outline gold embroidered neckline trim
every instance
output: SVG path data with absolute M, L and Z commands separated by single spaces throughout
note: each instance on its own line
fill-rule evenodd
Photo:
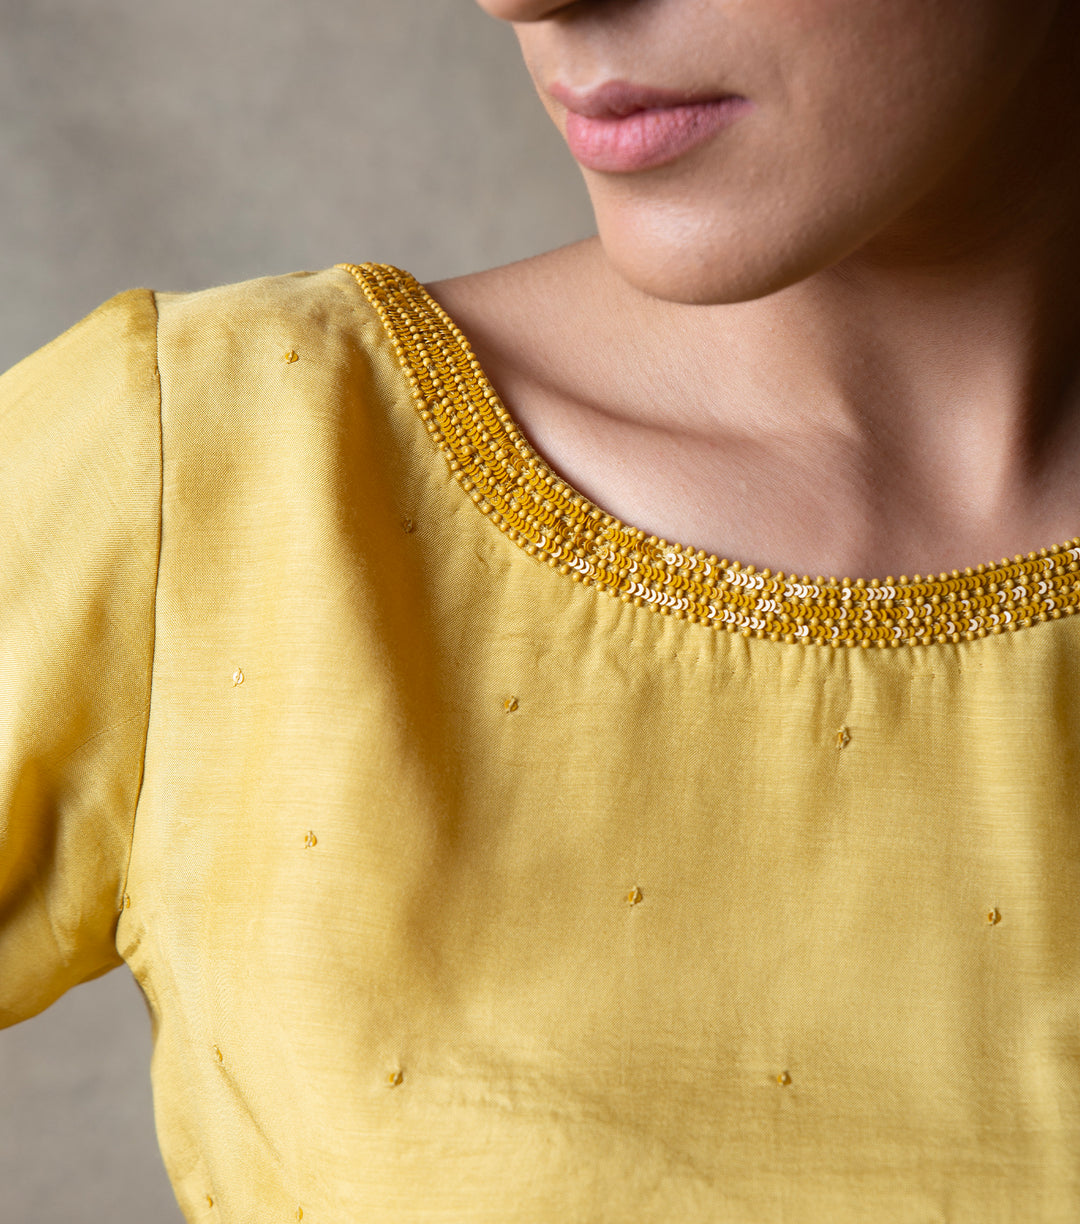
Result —
M 389 265 L 344 263 L 379 316 L 394 346 L 421 418 L 459 484 L 477 506 L 515 545 L 574 581 L 599 588 L 626 603 L 748 637 L 817 645 L 882 648 L 968 641 L 1073 614 L 1080 605 L 1080 538 L 1037 552 L 949 573 L 879 580 L 815 579 L 761 570 L 648 535 L 599 509 L 555 474 L 526 441 L 495 392 L 460 329 L 412 276 Z

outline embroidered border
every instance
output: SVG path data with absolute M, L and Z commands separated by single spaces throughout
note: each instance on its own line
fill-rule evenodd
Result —
M 968 641 L 1073 614 L 1080 605 L 1080 539 L 992 564 L 936 575 L 836 582 L 761 570 L 650 536 L 605 513 L 558 477 L 529 445 L 498 398 L 460 329 L 412 276 L 389 265 L 339 265 L 355 277 L 394 344 L 420 416 L 459 484 L 480 510 L 521 549 L 578 583 L 596 586 L 627 603 L 749 637 L 796 643 L 867 648 Z

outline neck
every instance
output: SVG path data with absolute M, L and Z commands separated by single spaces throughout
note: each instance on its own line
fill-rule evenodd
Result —
M 1080 532 L 1080 244 L 1073 221 L 1080 211 L 1080 166 L 1072 151 L 1080 134 L 1080 99 L 1062 65 L 1043 64 L 993 127 L 993 135 L 926 198 L 845 260 L 762 299 L 724 305 L 685 305 L 651 297 L 628 284 L 608 261 L 597 239 L 446 288 L 445 303 L 473 339 L 483 362 L 533 441 L 565 477 L 608 510 L 652 532 L 756 563 L 803 572 L 881 574 L 947 569 L 1064 541 Z M 1063 34 L 1056 42 L 1067 69 L 1080 39 Z M 1080 27 L 1080 6 L 1061 6 L 1073 28 Z
M 625 285 L 610 268 L 598 274 L 609 286 L 616 316 L 636 315 L 647 324 L 622 333 L 654 336 L 667 384 L 679 386 L 674 414 L 687 429 L 779 437 L 813 449 L 825 436 L 840 440 L 855 466 L 881 484 L 878 473 L 901 472 L 937 504 L 938 514 L 992 522 L 1019 505 L 1033 505 L 1059 478 L 1080 445 L 1080 246 L 1073 220 L 1080 214 L 1080 165 L 1072 153 L 1080 127 L 1077 103 L 1046 98 L 1056 88 L 1047 75 L 995 130 L 995 139 L 972 156 L 933 196 L 848 259 L 780 292 L 752 302 L 718 306 L 687 306 L 650 299 Z M 1033 123 L 1037 114 L 1058 116 L 1056 125 Z

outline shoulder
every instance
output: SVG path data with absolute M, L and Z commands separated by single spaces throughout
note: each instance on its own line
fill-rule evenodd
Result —
M 271 276 L 189 293 L 157 293 L 158 331 L 157 357 L 161 380 L 163 429 L 180 429 L 189 442 L 223 443 L 231 436 L 239 446 L 257 442 L 261 450 L 278 423 L 289 431 L 311 426 L 327 411 L 358 399 L 383 402 L 399 371 L 393 347 L 378 314 L 347 265 L 324 270 Z
M 276 392 L 303 389 L 309 398 L 323 396 L 329 388 L 374 386 L 385 390 L 388 372 L 397 370 L 396 358 L 377 313 L 347 266 L 272 276 L 195 291 L 175 293 L 136 288 L 115 296 L 48 344 L 20 362 L 0 378 L 0 438 L 7 452 L 28 431 L 44 437 L 46 421 L 53 416 L 69 430 L 81 430 L 80 418 L 157 418 L 159 408 L 174 420 L 220 417 L 231 403 L 241 412 L 246 401 L 261 403 L 261 414 L 283 399 Z M 282 374 L 292 363 L 298 367 L 283 384 Z
M 164 512 L 170 527 L 207 556 L 207 571 L 217 548 L 254 550 L 256 536 L 280 531 L 286 506 L 298 522 L 330 522 L 349 512 L 339 500 L 385 479 L 400 446 L 393 430 L 419 429 L 408 380 L 402 374 L 395 346 L 377 310 L 348 266 L 270 277 L 184 294 L 157 293 L 162 448 L 164 457 Z
M 203 380 L 255 381 L 274 370 L 289 352 L 301 352 L 328 373 L 377 353 L 385 345 L 384 328 L 348 269 L 337 267 L 317 272 L 297 272 L 182 293 L 132 289 L 115 296 L 0 377 L 0 437 L 30 422 L 50 403 L 71 412 L 73 403 L 117 402 L 138 395 L 157 401 L 159 374 L 162 392 L 177 393 Z
M 378 331 L 378 321 L 347 267 L 340 266 L 318 271 L 269 276 L 188 293 L 159 292 L 154 296 L 159 318 L 159 339 L 162 361 L 210 359 L 225 353 L 231 361 L 262 358 L 264 348 L 293 351 L 297 340 L 326 352 L 338 344 L 349 345 L 351 338 Z

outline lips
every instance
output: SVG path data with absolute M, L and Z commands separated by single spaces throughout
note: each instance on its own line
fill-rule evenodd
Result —
M 566 136 L 572 155 L 585 167 L 598 172 L 627 173 L 667 164 L 702 144 L 748 111 L 751 105 L 745 97 L 729 94 L 704 96 L 632 85 L 614 80 L 587 92 L 578 92 L 554 83 L 548 92 L 567 108 Z

